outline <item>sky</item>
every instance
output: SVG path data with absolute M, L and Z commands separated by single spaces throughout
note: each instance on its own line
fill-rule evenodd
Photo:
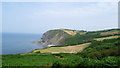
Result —
M 118 27 L 118 6 L 116 2 L 3 2 L 2 5 L 2 32 L 19 33 L 29 33 L 38 34 L 43 33 L 49 30 L 54 29 L 68 29 L 83 30 L 92 31 L 96 30 L 100 30 L 116 28 Z

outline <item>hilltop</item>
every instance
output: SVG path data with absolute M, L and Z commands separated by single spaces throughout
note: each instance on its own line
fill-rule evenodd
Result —
M 119 37 L 120 33 L 119 34 L 119 29 L 101 30 L 103 31 L 82 31 L 74 30 L 62 29 L 58 29 L 56 30 L 52 30 L 48 31 L 45 33 L 44 34 L 42 38 L 42 41 L 45 41 L 44 43 L 42 42 L 42 43 L 47 45 L 49 46 L 48 48 L 42 49 L 36 49 L 31 51 L 30 53 L 33 53 L 31 54 L 36 53 L 77 53 L 83 51 L 86 47 L 90 47 L 92 44 L 90 43 L 96 43 L 94 42 L 100 41 L 112 39 L 117 39 Z M 50 46 L 48 45 L 55 45 L 55 46 Z M 58 45 L 55 44 L 60 44 Z
M 44 33 L 39 43 L 43 45 L 53 45 L 57 46 L 70 45 L 75 45 L 91 41 L 96 38 L 100 38 L 104 37 L 115 36 L 120 34 L 118 31 L 120 29 L 111 29 L 107 30 L 95 31 L 89 31 L 77 30 L 63 29 L 57 29 L 55 30 L 50 30 Z

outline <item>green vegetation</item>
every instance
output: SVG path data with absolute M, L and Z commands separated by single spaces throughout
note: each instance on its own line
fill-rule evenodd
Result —
M 96 38 L 93 40 L 102 41 L 106 39 L 112 39 L 120 37 L 118 36 L 109 36 L 109 37 L 97 38 Z
M 77 30 L 77 34 L 73 36 L 70 35 L 65 37 L 65 39 L 60 42 L 66 44 L 66 46 L 69 45 L 74 45 L 81 44 L 86 42 L 90 42 L 94 40 L 94 38 L 101 38 L 113 36 L 119 36 L 120 34 L 118 32 L 119 29 L 110 29 L 112 30 L 108 30 L 96 31 L 92 31 L 86 32 L 84 31 L 85 34 L 80 34 L 84 32 L 78 31 Z M 105 33 L 103 32 L 113 32 L 109 35 L 101 35 L 101 33 Z M 117 32 L 117 34 L 115 33 L 114 35 L 114 32 Z M 112 35 L 112 33 L 113 33 L 113 34 Z
M 3 62 L 2 60 L 2 65 L 5 66 L 46 66 L 48 64 L 52 63 L 56 60 L 58 59 L 53 56 L 54 55 L 48 54 L 39 54 L 41 55 L 37 54 L 33 54 L 35 55 L 3 55 L 2 58 Z
M 67 45 L 73 45 L 82 44 L 83 43 L 92 41 L 92 39 L 99 36 L 99 34 L 97 33 L 89 33 L 88 31 L 88 33 L 81 35 L 78 33 L 74 36 L 68 36 L 63 40 L 64 42 L 62 43 L 65 43 Z
M 119 42 L 118 43 L 119 39 L 108 39 L 110 40 L 106 39 L 108 40 L 98 41 L 92 41 L 91 45 L 83 50 L 81 53 L 73 54 L 66 53 L 52 54 L 35 53 L 33 54 L 19 55 L 21 54 L 11 55 L 3 55 L 3 59 L 2 57 L 3 62 L 2 65 L 5 66 L 34 66 L 32 67 L 37 66 L 45 66 L 55 68 L 55 67 L 59 67 L 62 68 L 60 67 L 66 68 L 66 67 L 70 68 L 74 68 L 84 66 L 95 66 L 99 67 L 97 66 L 107 67 L 105 66 L 110 67 L 114 67 L 119 66 L 118 64 L 120 61 L 119 53 L 118 52 L 118 47 L 120 43 Z
M 81 34 L 80 35 L 79 30 L 76 35 L 72 36 L 69 35 L 61 42 L 66 43 L 63 48 L 66 46 L 71 45 L 71 46 L 80 44 L 90 42 L 88 43 L 92 43 L 82 51 L 78 52 L 77 54 L 63 53 L 54 54 L 44 53 L 31 51 L 31 52 L 23 54 L 6 55 L 2 55 L 2 65 L 5 66 L 31 66 L 35 67 L 37 66 L 41 66 L 45 67 L 46 66 L 52 68 L 80 68 L 81 66 L 84 67 L 91 67 L 91 66 L 99 68 L 111 67 L 111 68 L 115 67 L 119 67 L 120 59 L 119 48 L 120 42 L 120 38 L 110 38 L 112 37 L 119 36 L 119 34 L 112 34 L 110 33 L 104 36 L 101 35 L 101 33 L 106 32 L 110 32 L 117 31 L 117 29 L 111 29 L 113 30 L 96 31 L 88 32 L 82 31 L 85 33 Z M 58 49 L 60 47 L 58 46 L 54 46 L 53 48 L 57 47 L 56 48 Z M 63 49 L 61 49 L 57 50 L 58 51 Z M 99 41 L 99 39 L 103 39 L 101 40 Z M 96 40 L 97 38 L 98 40 Z M 45 49 L 47 49 L 46 47 Z M 33 52 L 35 53 L 32 53 Z
M 60 67 L 65 67 L 66 68 L 68 65 L 70 68 L 74 68 L 84 66 L 95 66 L 98 67 L 96 66 L 100 67 L 98 66 L 106 67 L 104 66 L 111 67 L 118 66 L 118 60 L 120 60 L 118 57 L 107 57 L 101 60 L 90 59 L 86 58 L 80 58 L 82 57 L 79 58 L 75 57 L 75 59 L 69 60 L 71 59 L 67 60 L 64 60 L 55 62 L 53 65 L 54 66 L 58 67 L 62 68 Z
M 120 61 L 120 58 L 118 57 L 110 56 L 106 57 L 101 60 L 87 58 L 83 58 L 77 55 L 73 54 L 69 54 L 65 53 L 64 54 L 60 53 L 62 54 L 41 54 L 25 55 L 3 55 L 3 61 L 2 65 L 5 66 L 45 66 L 54 67 L 52 68 L 57 67 L 66 67 L 68 66 L 72 68 L 74 67 L 85 66 L 108 66 L 112 67 L 114 66 L 118 66 L 118 61 Z
M 108 56 L 119 56 L 118 50 L 120 49 L 118 49 L 120 46 L 119 47 L 120 43 L 120 42 L 118 42 L 120 39 L 120 38 L 116 38 L 118 39 L 109 39 L 101 41 L 93 41 L 90 46 L 86 48 L 80 53 L 77 54 L 83 57 L 92 58 L 97 59 L 101 59 Z

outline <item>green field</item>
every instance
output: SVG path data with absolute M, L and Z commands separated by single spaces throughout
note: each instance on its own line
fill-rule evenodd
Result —
M 83 58 L 77 55 L 73 54 L 69 54 L 65 53 L 67 54 L 63 53 L 65 54 L 41 54 L 25 55 L 3 55 L 3 61 L 2 65 L 5 66 L 49 66 L 51 67 L 56 66 L 60 66 L 62 67 L 67 66 L 71 66 L 75 67 L 80 66 L 112 66 L 110 67 L 114 66 L 118 66 L 118 60 L 120 60 L 120 59 L 119 57 L 109 56 L 102 59 L 101 60 L 88 58 Z

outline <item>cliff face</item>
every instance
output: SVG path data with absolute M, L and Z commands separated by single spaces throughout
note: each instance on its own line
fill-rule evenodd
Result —
M 55 30 L 50 30 L 44 33 L 40 41 L 41 44 L 44 45 L 55 45 L 56 46 L 61 45 L 59 46 L 66 45 L 75 45 L 83 43 L 92 41 L 94 38 L 103 37 L 108 37 L 112 35 L 112 36 L 116 36 L 120 34 L 120 32 L 119 34 L 117 29 L 104 30 L 100 31 L 80 31 L 76 30 L 62 29 L 57 29 Z
M 62 39 L 63 41 L 65 37 L 69 35 L 69 34 L 62 30 L 49 30 L 51 31 L 46 31 L 48 32 L 44 33 L 41 39 L 41 43 L 45 45 L 63 45 L 65 44 L 61 43 Z

